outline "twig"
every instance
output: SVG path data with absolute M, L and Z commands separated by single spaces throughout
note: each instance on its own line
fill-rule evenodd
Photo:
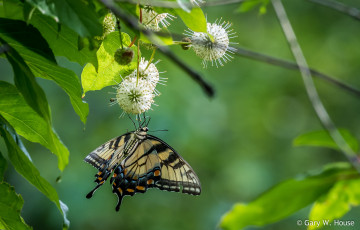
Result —
M 316 3 L 333 9 L 347 15 L 352 17 L 358 20 L 360 20 L 360 10 L 354 7 L 348 6 L 340 2 L 338 2 L 334 0 L 308 0 L 308 1 Z
M 210 97 L 214 97 L 214 91 L 213 87 L 208 84 L 202 77 L 202 76 L 187 65 L 170 51 L 169 47 L 159 45 L 158 39 L 151 30 L 146 30 L 140 27 L 137 21 L 133 16 L 126 13 L 121 9 L 115 5 L 113 0 L 99 0 L 118 17 L 124 21 L 132 30 L 140 31 L 148 37 L 150 41 L 158 46 L 159 51 L 165 55 L 182 69 L 194 80 L 202 87 L 206 94 Z
M 145 5 L 152 4 L 150 5 L 156 7 L 169 8 L 180 8 L 179 4 L 175 1 L 163 1 L 157 0 L 159 1 L 153 1 L 149 2 L 148 0 L 114 0 L 117 2 L 130 3 L 135 4 L 140 3 L 141 5 Z M 252 0 L 225 0 L 211 1 L 207 0 L 204 4 L 200 4 L 202 8 L 203 7 L 207 7 L 214 6 L 226 5 L 235 4 L 247 1 L 254 1 Z M 189 2 L 182 2 L 182 5 L 189 8 L 195 7 Z
M 360 163 L 356 154 L 351 148 L 340 133 L 331 119 L 320 99 L 313 81 L 310 70 L 308 66 L 297 39 L 289 20 L 287 16 L 281 0 L 272 0 L 272 3 L 279 21 L 294 57 L 299 67 L 301 75 L 303 79 L 306 90 L 313 107 L 320 121 L 324 127 L 328 132 L 343 154 L 347 157 L 349 161 L 359 173 L 360 171 Z
M 233 47 L 236 48 L 235 54 L 244 57 L 263 62 L 273 65 L 282 67 L 287 69 L 298 70 L 299 68 L 298 64 L 296 63 L 274 57 L 264 54 L 253 51 L 240 47 Z M 315 76 L 328 82 L 342 89 L 350 92 L 359 97 L 360 97 L 360 90 L 337 79 L 317 71 L 313 69 L 309 68 L 311 74 L 315 77 Z

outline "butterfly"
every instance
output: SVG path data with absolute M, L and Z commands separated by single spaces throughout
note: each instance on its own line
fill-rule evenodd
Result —
M 195 195 L 200 195 L 201 191 L 201 186 L 197 175 L 188 163 L 170 146 L 162 140 L 154 136 L 147 134 L 148 128 L 139 126 L 138 130 L 126 133 L 110 140 L 97 148 L 85 157 L 84 161 L 90 164 L 99 170 L 95 177 L 96 187 L 87 194 L 86 198 L 91 198 L 96 190 L 112 175 L 110 182 L 112 185 L 112 190 L 118 197 L 118 202 L 116 206 L 116 211 L 119 211 L 122 200 L 124 196 L 132 196 L 137 193 L 144 193 L 150 188 L 157 188 L 161 190 L 180 192 Z

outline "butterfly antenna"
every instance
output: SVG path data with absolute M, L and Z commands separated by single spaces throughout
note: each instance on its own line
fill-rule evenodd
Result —
M 149 117 L 149 119 L 146 125 L 148 128 L 149 122 L 150 124 L 151 117 Z
M 132 122 L 136 130 L 136 128 L 137 128 L 135 123 L 132 118 L 131 118 L 129 114 L 127 114 L 129 118 Z
M 155 130 L 149 131 L 147 132 L 152 132 L 165 131 L 170 131 L 165 129 L 163 130 Z

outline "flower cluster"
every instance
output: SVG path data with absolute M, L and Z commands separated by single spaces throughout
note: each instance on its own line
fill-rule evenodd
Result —
M 118 85 L 116 95 L 116 102 L 118 103 L 125 113 L 132 114 L 140 114 L 150 109 L 152 104 L 154 103 L 154 97 L 161 94 L 156 90 L 156 86 L 159 81 L 165 81 L 159 77 L 159 72 L 156 67 L 156 63 L 151 63 L 143 58 L 142 58 L 137 69 L 127 76 L 123 78 L 122 82 Z
M 156 64 L 141 58 L 136 69 L 131 73 L 123 78 L 122 82 L 116 87 L 116 103 L 118 103 L 125 113 L 132 114 L 140 114 L 150 109 L 155 97 L 160 95 L 156 88 L 157 84 L 165 81 L 159 77 L 159 72 L 156 67 Z M 203 67 L 207 67 L 209 61 L 211 65 L 222 66 L 233 58 L 232 55 L 236 50 L 231 45 L 236 43 L 229 41 L 235 37 L 235 33 L 231 27 L 231 23 L 220 20 L 211 23 L 206 23 L 207 32 L 196 32 L 190 29 L 185 32 L 186 37 L 180 42 L 184 50 L 191 49 L 202 59 Z M 146 6 L 140 11 L 141 15 L 140 20 L 145 28 L 156 32 L 161 30 L 161 28 L 170 26 L 169 20 L 173 20 L 174 17 L 168 13 L 157 13 L 152 6 Z M 205 1 L 199 0 L 189 0 L 195 6 L 199 6 Z M 123 65 L 122 61 L 124 50 L 119 50 L 118 55 L 121 58 L 117 62 Z M 145 47 L 145 45 L 140 46 Z
M 207 33 L 199 32 L 195 32 L 190 29 L 184 33 L 189 37 L 191 41 L 191 46 L 196 54 L 198 56 L 203 59 L 203 66 L 206 67 L 209 60 L 213 67 L 214 63 L 218 68 L 218 65 L 223 66 L 223 64 L 231 60 L 232 58 L 231 54 L 236 50 L 232 47 L 228 45 L 232 44 L 236 44 L 235 43 L 228 41 L 232 38 L 236 37 L 232 29 L 230 29 L 231 23 L 223 21 L 223 22 L 216 20 L 215 23 L 207 23 Z

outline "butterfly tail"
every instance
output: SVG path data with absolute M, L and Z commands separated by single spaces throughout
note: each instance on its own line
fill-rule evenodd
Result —
M 117 211 L 119 211 L 122 201 L 123 197 L 124 197 L 121 189 L 114 189 L 113 192 L 116 193 L 117 197 L 118 195 L 118 202 L 115 209 Z
M 93 195 L 94 193 L 103 183 L 99 183 L 97 186 L 86 195 L 86 198 L 90 199 Z

